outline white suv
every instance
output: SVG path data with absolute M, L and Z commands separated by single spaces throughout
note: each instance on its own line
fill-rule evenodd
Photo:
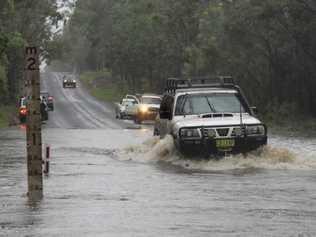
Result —
M 173 136 L 176 146 L 182 153 L 190 155 L 215 156 L 230 153 L 245 153 L 267 144 L 267 128 L 255 115 L 256 107 L 250 107 L 240 88 L 236 85 L 231 77 L 216 77 L 214 78 L 174 79 L 168 79 L 167 84 L 166 91 L 161 103 L 159 115 L 156 122 L 154 130 L 154 135 L 159 135 L 163 138 L 167 133 Z

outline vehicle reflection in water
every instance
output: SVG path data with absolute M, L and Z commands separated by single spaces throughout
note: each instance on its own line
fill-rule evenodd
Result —
M 27 127 L 26 124 L 20 124 L 19 126 L 20 130 L 25 131 L 26 131 Z
M 43 143 L 52 144 L 50 177 L 44 177 L 44 200 L 36 205 L 27 202 L 26 187 L 25 131 L 18 129 L 0 130 L 0 223 L 1 235 L 6 236 L 188 236 L 305 236 L 316 236 L 316 201 L 315 197 L 316 163 L 315 139 L 289 139 L 272 135 L 269 147 L 259 155 L 255 153 L 247 157 L 232 157 L 217 161 L 195 161 L 182 159 L 173 146 L 171 136 L 161 140 L 152 137 L 151 129 L 121 130 L 110 129 L 88 130 L 44 129 L 43 134 Z

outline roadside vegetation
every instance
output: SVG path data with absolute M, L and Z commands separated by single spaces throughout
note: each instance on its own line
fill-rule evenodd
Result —
M 128 91 L 128 90 L 125 85 L 121 83 L 121 84 L 114 81 L 110 72 L 103 70 L 105 71 L 91 72 L 85 72 L 80 75 L 80 80 L 83 84 L 89 91 L 92 95 L 101 100 L 112 102 L 118 102 Z
M 15 106 L 11 106 L 13 105 L 9 106 L 0 106 L 0 128 L 3 128 L 9 126 L 11 124 L 15 124 L 15 118 L 16 110 Z
M 70 64 L 82 74 L 82 79 L 89 84 L 88 75 L 105 71 L 110 72 L 110 76 L 99 78 L 106 85 L 104 93 L 96 86 L 92 93 L 98 97 L 111 98 L 127 88 L 132 92 L 151 90 L 159 93 L 163 91 L 164 83 L 168 77 L 178 77 L 202 75 L 232 75 L 245 91 L 252 104 L 258 107 L 262 115 L 270 122 L 277 125 L 303 118 L 305 122 L 316 118 L 316 40 L 316 17 L 316 3 L 312 0 L 269 0 L 265 1 L 253 0 L 248 1 L 240 0 L 229 1 L 213 0 L 143 0 L 135 1 L 113 0 L 78 0 L 72 16 L 66 25 L 63 34 L 54 38 L 55 48 L 60 48 L 55 57 Z
M 24 51 L 24 47 L 28 45 L 36 46 L 41 49 L 41 57 L 44 59 L 49 57 L 48 49 L 52 52 L 50 44 L 52 33 L 51 29 L 58 24 L 59 20 L 63 19 L 62 14 L 57 12 L 57 5 L 55 1 L 49 0 L 34 1 L 30 0 L 1 0 L 0 3 L 0 91 L 1 125 L 5 124 L 9 115 L 7 108 L 15 107 L 17 103 L 18 97 L 24 94 L 23 88 L 24 84 L 23 79 Z

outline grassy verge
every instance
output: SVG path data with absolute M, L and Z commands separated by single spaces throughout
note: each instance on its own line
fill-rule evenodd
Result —
M 316 120 L 315 118 L 307 117 L 299 117 L 295 119 L 283 118 L 283 120 L 279 118 L 277 121 L 273 120 L 267 120 L 263 119 L 266 123 L 269 129 L 272 133 L 279 134 L 286 136 L 295 136 L 312 137 L 316 137 Z
M 0 106 L 0 128 L 8 127 L 13 119 L 14 116 L 16 112 L 16 110 L 15 106 L 10 105 L 8 106 Z
M 86 72 L 81 74 L 80 76 L 80 80 L 83 84 L 93 96 L 100 100 L 106 101 L 109 102 L 116 102 L 120 100 L 126 93 L 126 87 L 117 82 L 113 81 L 112 77 L 110 72 L 105 71 L 101 71 L 99 72 Z
M 262 119 L 268 126 L 270 131 L 275 134 L 278 134 L 286 136 L 294 136 L 315 137 L 316 135 L 316 118 L 303 112 L 299 106 L 296 102 L 288 103 L 284 103 L 280 104 L 275 102 L 273 102 L 267 106 L 268 110 L 263 114 Z

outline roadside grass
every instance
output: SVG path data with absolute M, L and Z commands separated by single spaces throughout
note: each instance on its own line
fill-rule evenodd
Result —
M 0 109 L 0 128 L 4 128 L 10 126 L 11 121 L 12 121 L 14 116 L 16 112 L 16 107 L 12 105 L 2 106 L 1 104 Z
M 291 118 L 287 117 L 279 118 L 276 120 L 263 119 L 267 125 L 268 126 L 268 130 L 276 134 L 281 134 L 287 136 L 295 136 L 312 137 L 316 137 L 316 118 L 305 116 L 301 116 L 296 118 Z
M 275 101 L 271 101 L 267 106 L 268 110 L 263 111 L 261 118 L 268 126 L 269 131 L 276 134 L 282 134 L 285 136 L 295 136 L 316 137 L 316 118 L 308 114 L 304 114 L 301 110 L 299 106 L 296 102 L 288 103 L 279 103 Z
M 100 100 L 110 102 L 117 102 L 126 94 L 127 90 L 125 86 L 120 83 L 114 81 L 110 72 L 106 71 L 100 71 L 96 72 L 86 72 L 81 74 L 80 76 L 80 80 L 83 84 L 85 88 L 87 88 L 91 95 L 95 97 Z

